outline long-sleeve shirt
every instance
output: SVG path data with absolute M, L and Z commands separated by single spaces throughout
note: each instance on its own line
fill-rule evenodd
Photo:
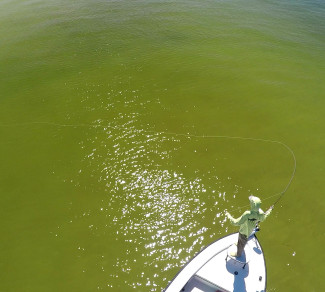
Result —
M 228 212 L 226 213 L 228 218 L 229 218 L 231 223 L 236 226 L 240 226 L 239 232 L 247 237 L 252 233 L 257 223 L 260 222 L 264 221 L 269 215 L 271 213 L 272 209 L 270 209 L 266 212 L 265 213 L 260 209 L 256 210 L 246 211 L 240 217 L 236 219 L 231 216 Z

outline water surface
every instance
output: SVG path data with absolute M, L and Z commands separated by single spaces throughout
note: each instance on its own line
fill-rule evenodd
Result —
M 268 276 L 268 291 L 323 291 L 322 266 L 315 269 L 315 251 L 321 250 L 324 234 L 322 230 L 324 159 L 323 154 L 324 145 L 325 7 L 322 1 L 87 1 L 0 1 L 0 117 L 1 149 L 0 182 L 2 245 L 0 291 L 161 291 L 184 264 L 210 242 L 235 230 L 221 213 L 226 209 L 237 217 L 248 205 L 247 197 L 252 194 L 262 197 L 264 210 L 273 204 L 290 181 L 294 165 L 291 152 L 276 140 L 285 143 L 294 151 L 297 161 L 297 172 L 287 192 L 276 206 L 273 214 L 263 225 L 259 237 L 266 257 Z M 261 140 L 234 139 L 229 137 L 248 137 Z

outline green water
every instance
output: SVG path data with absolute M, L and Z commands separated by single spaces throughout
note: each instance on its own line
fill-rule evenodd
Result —
M 264 199 L 263 209 L 268 208 L 289 183 L 294 163 L 290 151 L 278 143 L 240 139 L 191 137 L 178 134 L 248 137 L 283 142 L 293 149 L 297 160 L 297 172 L 287 192 L 277 205 L 272 216 L 263 225 L 259 237 L 264 249 L 267 265 L 268 291 L 324 291 L 322 244 L 325 240 L 323 219 L 324 205 L 325 87 L 325 6 L 323 1 L 147 1 L 51 1 L 8 1 L 0 0 L 0 199 L 1 245 L 0 262 L 1 272 L 0 291 L 161 291 L 184 264 L 211 241 L 236 230 L 224 218 L 221 212 L 227 209 L 235 216 L 240 215 L 251 193 Z

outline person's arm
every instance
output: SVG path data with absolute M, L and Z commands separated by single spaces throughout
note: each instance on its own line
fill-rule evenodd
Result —
M 246 219 L 247 215 L 247 210 L 244 214 L 243 212 L 243 215 L 238 218 L 237 219 L 233 217 L 226 211 L 226 217 L 228 217 L 230 221 L 233 225 L 238 226 L 244 223 Z
M 260 222 L 263 222 L 271 213 L 274 207 L 274 205 L 273 205 L 263 214 L 262 215 L 259 219 Z
M 265 219 L 270 215 L 274 207 L 274 205 L 272 205 L 265 213 Z

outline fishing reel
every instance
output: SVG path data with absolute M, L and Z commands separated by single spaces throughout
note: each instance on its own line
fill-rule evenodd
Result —
M 259 221 L 255 226 L 255 230 L 254 228 L 255 232 L 261 231 L 260 230 Z

